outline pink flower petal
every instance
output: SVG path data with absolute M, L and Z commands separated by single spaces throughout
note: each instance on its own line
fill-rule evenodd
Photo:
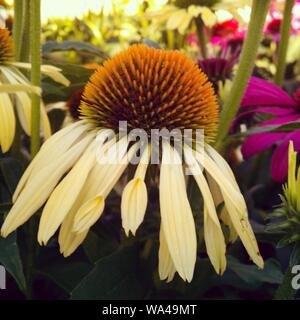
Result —
M 299 107 L 298 103 L 293 99 L 283 90 L 281 88 L 270 82 L 256 77 L 251 77 L 241 104 L 241 107 L 260 106 L 283 106 L 288 107 L 295 108 Z
M 286 136 L 282 142 L 276 149 L 273 154 L 271 164 L 271 175 L 273 179 L 274 180 L 280 183 L 284 182 L 287 176 L 288 170 L 288 150 L 289 142 L 293 140 L 295 152 L 300 150 L 300 130 L 297 130 L 293 132 L 286 135 Z
M 248 159 L 252 156 L 270 147 L 277 142 L 283 139 L 287 134 L 288 133 L 282 132 L 275 132 L 273 133 L 261 133 L 255 134 L 247 138 L 244 142 L 241 149 L 244 159 Z

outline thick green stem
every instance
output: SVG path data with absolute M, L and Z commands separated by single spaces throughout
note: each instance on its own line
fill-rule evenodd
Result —
M 239 66 L 230 91 L 224 105 L 221 115 L 219 130 L 217 138 L 216 147 L 218 150 L 222 149 L 223 141 L 227 134 L 230 128 L 230 126 L 238 110 L 248 82 L 254 68 L 257 52 L 262 36 L 264 24 L 270 1 L 271 0 L 253 0 L 251 15 L 250 21 L 246 38 L 242 49 Z
M 30 23 L 31 19 L 30 16 L 30 0 L 22 0 L 23 7 L 22 22 L 22 28 L 21 43 L 22 45 L 20 49 L 19 57 L 20 61 L 25 62 L 29 62 L 30 58 Z
M 285 3 L 284 13 L 282 22 L 280 28 L 280 38 L 278 50 L 277 68 L 275 76 L 274 81 L 278 86 L 282 86 L 285 74 L 286 66 L 286 58 L 289 40 L 290 35 L 291 27 L 292 7 L 293 8 L 295 0 L 286 0 Z
M 206 38 L 205 36 L 204 29 L 204 25 L 203 21 L 201 17 L 196 17 L 195 20 L 197 31 L 197 35 L 200 48 L 202 57 L 205 58 L 207 58 Z
M 31 65 L 31 81 L 33 85 L 40 87 L 41 81 L 41 74 L 40 70 L 41 66 L 41 54 L 40 35 L 41 31 L 40 12 L 40 0 L 30 0 L 30 14 L 31 18 L 30 33 L 30 43 Z M 31 150 L 32 158 L 36 155 L 40 147 L 40 98 L 37 94 L 32 94 L 32 99 L 31 132 Z
M 14 0 L 14 13 L 13 32 L 14 48 L 16 61 L 20 61 L 20 50 L 22 46 L 22 32 L 23 4 L 23 0 Z

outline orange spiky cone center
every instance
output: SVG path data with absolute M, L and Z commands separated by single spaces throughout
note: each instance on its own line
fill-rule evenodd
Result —
M 0 28 L 0 63 L 4 63 L 12 59 L 13 57 L 13 44 L 12 39 L 10 35 L 9 30 L 5 28 Z
M 205 138 L 210 141 L 214 138 L 218 124 L 219 115 L 216 97 L 211 83 L 191 58 L 178 51 L 170 51 L 151 48 L 144 45 L 135 45 L 105 62 L 103 66 L 97 69 L 90 79 L 84 90 L 80 108 L 81 118 L 89 120 L 97 126 L 118 130 L 120 121 L 127 121 L 128 129 L 144 129 L 149 135 L 152 129 L 204 129 Z

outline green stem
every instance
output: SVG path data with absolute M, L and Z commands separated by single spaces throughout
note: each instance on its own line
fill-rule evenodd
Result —
M 275 293 L 274 300 L 294 300 L 295 298 L 296 290 L 293 289 L 291 284 L 292 282 L 292 280 L 295 275 L 291 273 L 291 267 L 288 267 L 284 275 L 282 282 Z
M 20 61 L 25 62 L 29 62 L 30 58 L 30 7 L 30 0 L 23 0 L 22 2 L 23 6 L 22 25 L 22 33 L 21 38 L 22 38 L 21 42 L 22 46 L 20 49 L 19 57 Z
M 195 17 L 195 22 L 197 31 L 197 35 L 200 47 L 201 53 L 201 54 L 204 59 L 207 58 L 206 38 L 205 36 L 204 29 L 204 25 L 203 21 L 201 17 L 197 17 L 196 19 Z
M 167 36 L 168 48 L 172 50 L 173 48 L 174 50 L 175 44 L 175 40 L 174 31 L 172 30 L 167 30 Z
M 40 35 L 41 31 L 40 10 L 40 0 L 30 0 L 30 13 L 31 19 L 30 32 L 31 74 L 31 79 L 32 85 L 39 86 L 40 88 L 41 82 L 41 74 L 40 70 L 41 66 L 41 54 Z M 32 99 L 31 132 L 31 152 L 32 158 L 36 155 L 40 147 L 40 105 L 41 101 L 39 96 L 35 94 L 32 94 Z
M 23 7 L 23 0 L 15 0 L 14 3 L 14 14 L 13 33 L 13 37 L 16 61 L 20 61 L 20 49 L 22 46 L 22 27 Z
M 280 38 L 278 50 L 277 68 L 275 76 L 274 81 L 278 86 L 282 86 L 284 79 L 286 67 L 286 58 L 289 40 L 290 33 L 291 29 L 291 25 L 292 9 L 294 5 L 295 0 L 286 0 L 285 3 L 283 18 L 280 28 Z
M 258 48 L 262 37 L 264 24 L 270 1 L 271 0 L 253 0 L 251 15 L 250 21 L 246 38 L 242 49 L 239 66 L 230 91 L 224 105 L 221 115 L 219 130 L 217 138 L 216 147 L 218 150 L 222 149 L 223 141 L 227 134 L 230 128 L 230 126 L 238 110 L 249 79 L 253 71 Z

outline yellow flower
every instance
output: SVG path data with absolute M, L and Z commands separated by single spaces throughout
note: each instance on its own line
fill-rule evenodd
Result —
M 15 110 L 18 115 L 20 123 L 26 134 L 30 135 L 31 121 L 31 100 L 30 93 L 40 94 L 41 90 L 39 88 L 32 86 L 25 76 L 17 69 L 20 68 L 30 69 L 30 64 L 26 63 L 15 62 L 13 59 L 13 47 L 12 40 L 7 29 L 3 28 L 0 28 L 0 147 L 3 152 L 7 152 L 11 146 L 14 138 L 16 121 L 15 116 Z M 60 73 L 60 69 L 52 66 L 44 65 L 43 64 L 41 72 L 50 77 L 57 82 L 58 82 L 68 85 L 69 81 Z M 51 130 L 49 121 L 43 105 L 41 107 L 41 122 L 43 135 L 47 138 L 51 135 Z
M 203 19 L 204 24 L 210 27 L 216 23 L 216 17 L 212 11 L 208 8 L 204 6 L 191 5 L 186 8 L 180 8 L 176 6 L 172 5 L 167 5 L 157 11 L 150 11 L 145 15 L 149 18 L 153 19 L 153 24 L 158 25 L 165 24 L 167 30 L 178 30 L 180 34 L 184 34 L 193 19 L 199 16 Z
M 246 204 L 228 164 L 209 144 L 214 139 L 218 124 L 218 108 L 213 89 L 206 76 L 190 58 L 179 52 L 159 50 L 142 45 L 135 45 L 104 63 L 92 76 L 84 91 L 81 106 L 81 120 L 61 130 L 45 142 L 37 156 L 28 167 L 20 181 L 13 198 L 14 204 L 1 229 L 2 236 L 7 236 L 27 220 L 40 208 L 44 205 L 38 232 L 38 240 L 40 244 L 46 244 L 60 226 L 59 237 L 60 251 L 66 256 L 70 255 L 84 240 L 90 228 L 103 214 L 106 198 L 119 179 L 138 150 L 142 150 L 133 179 L 129 181 L 123 191 L 121 205 L 122 224 L 126 234 L 134 234 L 143 221 L 148 201 L 145 178 L 149 165 L 152 164 L 153 148 L 150 137 L 153 129 L 177 129 L 181 132 L 186 129 L 204 129 L 204 139 L 200 141 L 193 139 L 193 147 L 186 143 L 183 148 L 184 165 L 176 146 L 165 139 L 159 144 L 162 154 L 160 163 L 159 196 L 161 215 L 159 261 L 159 274 L 161 279 L 171 280 L 176 272 L 186 281 L 192 280 L 197 254 L 197 239 L 194 218 L 187 195 L 184 168 L 188 167 L 200 190 L 204 201 L 204 236 L 208 255 L 217 273 L 222 274 L 226 266 L 226 245 L 221 226 L 220 219 L 230 228 L 230 240 L 234 241 L 239 236 L 253 261 L 262 268 L 263 264 L 254 235 L 248 220 Z M 136 141 L 129 135 L 123 135 L 119 128 L 120 121 L 126 121 L 131 134 L 134 129 L 142 129 L 146 134 L 146 141 L 143 149 L 139 149 L 141 143 Z M 225 205 L 219 218 L 216 208 L 223 201 Z M 204 152 L 199 151 L 197 145 L 204 147 Z M 117 134 L 118 139 L 113 139 L 113 133 Z

